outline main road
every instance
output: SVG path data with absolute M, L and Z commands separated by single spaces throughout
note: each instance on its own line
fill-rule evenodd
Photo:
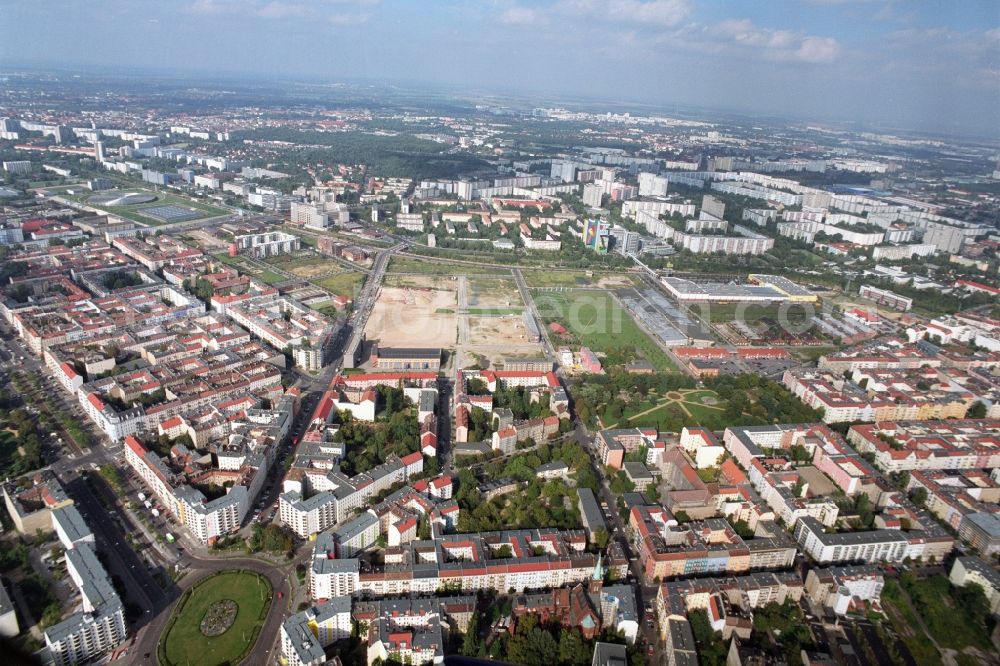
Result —
M 343 367 L 348 368 L 354 367 L 356 356 L 361 347 L 365 325 L 374 305 L 375 298 L 392 254 L 405 247 L 406 243 L 401 243 L 380 252 L 374 261 L 371 270 L 354 302 L 354 310 L 349 320 L 352 330 L 351 337 L 344 349 Z

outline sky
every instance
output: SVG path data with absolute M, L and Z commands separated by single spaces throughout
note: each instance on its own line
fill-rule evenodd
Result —
M 418 0 L 3 0 L 0 12 L 0 67 L 153 68 L 182 75 L 221 74 L 272 80 L 421 82 L 459 89 L 509 91 L 540 97 L 566 95 L 630 103 L 692 106 L 807 120 L 856 122 L 876 130 L 911 129 L 1000 138 L 1000 1 L 992 0 Z

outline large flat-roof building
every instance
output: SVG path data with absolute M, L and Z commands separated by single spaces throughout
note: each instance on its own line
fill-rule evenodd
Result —
M 418 348 L 384 347 L 376 346 L 372 352 L 371 359 L 374 366 L 381 370 L 417 370 L 436 371 L 440 370 L 442 350 L 438 348 Z

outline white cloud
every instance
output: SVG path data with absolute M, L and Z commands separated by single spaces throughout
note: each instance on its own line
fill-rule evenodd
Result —
M 840 46 L 836 39 L 828 37 L 806 36 L 802 40 L 797 50 L 795 50 L 793 59 L 805 62 L 816 62 L 816 63 L 833 61 L 840 53 Z
M 538 23 L 540 19 L 538 12 L 532 9 L 515 5 L 507 9 L 500 15 L 498 20 L 502 23 L 508 25 L 532 25 Z
M 302 17 L 306 16 L 310 13 L 308 7 L 302 4 L 282 2 L 268 2 L 253 11 L 254 15 L 263 18 L 281 19 L 285 18 Z
M 371 13 L 367 12 L 358 12 L 354 13 L 349 13 L 333 14 L 327 17 L 328 22 L 332 25 L 337 26 L 356 25 L 368 21 L 371 17 Z
M 368 11 L 360 11 L 362 7 L 369 7 L 378 4 L 379 0 L 304 0 L 296 1 L 274 0 L 196 0 L 187 8 L 190 12 L 203 15 L 218 15 L 229 14 L 268 20 L 303 19 L 321 19 L 325 17 L 332 25 L 343 25 L 364 22 L 371 16 Z
M 748 19 L 725 20 L 709 31 L 716 37 L 728 41 L 728 45 L 759 51 L 766 59 L 815 63 L 830 62 L 840 55 L 840 45 L 835 38 L 807 35 L 796 31 L 758 27 Z
M 578 16 L 587 16 L 613 22 L 630 22 L 662 27 L 677 25 L 691 13 L 691 3 L 687 0 L 563 0 L 555 6 L 561 13 Z

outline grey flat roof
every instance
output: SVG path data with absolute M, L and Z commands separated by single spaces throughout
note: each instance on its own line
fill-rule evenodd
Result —
M 378 358 L 433 358 L 439 360 L 442 352 L 441 348 L 417 348 L 395 347 L 382 347 L 380 346 L 377 351 Z
M 581 512 L 585 525 L 591 529 L 599 529 L 606 526 L 603 514 L 593 492 L 588 488 L 579 488 L 578 493 Z
M 83 519 L 78 509 L 73 505 L 58 508 L 52 511 L 52 518 L 54 522 L 58 522 L 60 527 L 66 535 L 71 544 L 81 541 L 93 536 L 91 531 Z
M 995 539 L 1000 538 L 1000 517 L 991 513 L 978 512 L 969 514 L 964 518 L 967 520 L 985 533 L 991 538 Z
M 366 511 L 342 526 L 334 534 L 336 539 L 341 542 L 350 540 L 373 525 L 379 522 L 377 517 L 371 513 Z

